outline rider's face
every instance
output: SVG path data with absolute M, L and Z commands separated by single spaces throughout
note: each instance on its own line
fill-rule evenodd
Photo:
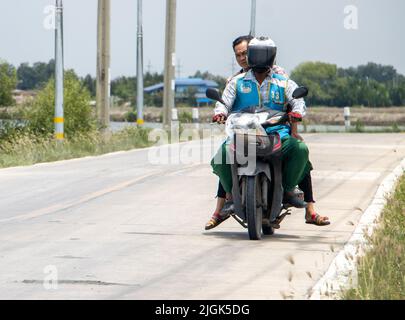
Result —
M 244 70 L 248 69 L 247 56 L 247 49 L 248 45 L 247 41 L 244 41 L 235 46 L 234 50 L 236 59 L 238 63 Z

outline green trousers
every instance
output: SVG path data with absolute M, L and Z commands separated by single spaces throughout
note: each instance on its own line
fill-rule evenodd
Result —
M 312 165 L 309 160 L 309 152 L 305 143 L 288 135 L 282 141 L 282 156 L 283 178 L 283 187 L 285 192 L 292 191 L 312 169 Z M 211 164 L 214 174 L 218 175 L 221 183 L 227 193 L 232 193 L 232 178 L 230 162 L 228 152 L 229 144 L 223 143 L 214 158 L 212 159 Z

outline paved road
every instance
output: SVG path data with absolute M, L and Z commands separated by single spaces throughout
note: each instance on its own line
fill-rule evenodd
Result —
M 173 156 L 167 164 L 158 164 L 156 159 L 162 160 L 166 150 L 156 148 L 126 152 L 92 158 L 0 170 L 0 299 L 278 299 L 287 298 L 304 299 L 309 290 L 327 269 L 331 261 L 350 236 L 381 181 L 405 156 L 405 134 L 306 134 L 305 138 L 310 148 L 310 156 L 314 165 L 313 180 L 319 213 L 328 215 L 333 223 L 329 226 L 321 227 L 305 224 L 303 210 L 295 210 L 292 215 L 284 220 L 280 230 L 260 241 L 249 241 L 247 233 L 231 218 L 212 231 L 204 231 L 203 227 L 213 210 L 217 180 L 207 164 L 211 153 L 200 155 L 194 152 L 199 148 L 199 141 L 178 146 L 183 156 L 190 160 L 180 165 Z M 208 145 L 203 147 L 204 151 L 214 150 Z

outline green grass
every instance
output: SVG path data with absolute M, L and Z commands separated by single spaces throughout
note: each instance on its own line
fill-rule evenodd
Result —
M 379 226 L 369 239 L 370 247 L 369 251 L 358 261 L 358 280 L 357 287 L 349 290 L 342 294 L 342 299 L 381 300 L 401 300 L 405 299 L 405 175 L 403 175 L 396 188 L 394 195 L 388 200 L 381 216 Z
M 92 132 L 84 134 L 77 134 L 72 138 L 68 138 L 61 142 L 57 142 L 52 135 L 39 137 L 26 131 L 21 132 L 8 137 L 0 141 L 0 168 L 25 165 L 31 165 L 36 163 L 47 162 L 77 158 L 88 156 L 99 155 L 111 152 L 147 147 L 153 144 L 147 140 L 150 129 L 134 127 L 128 127 L 106 138 L 98 132 Z

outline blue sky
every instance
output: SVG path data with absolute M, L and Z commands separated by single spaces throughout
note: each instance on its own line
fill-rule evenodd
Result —
M 278 64 L 290 71 L 300 63 L 307 60 L 334 63 L 342 67 L 356 66 L 370 61 L 393 65 L 400 73 L 405 74 L 405 62 L 404 37 L 405 23 L 402 16 L 405 11 L 405 0 L 293 0 L 287 1 L 257 0 L 256 34 L 270 36 L 278 45 Z M 250 0 L 177 0 L 176 56 L 180 64 L 180 76 L 188 76 L 199 70 L 225 76 L 231 74 L 233 57 L 231 43 L 236 36 L 250 32 Z M 47 6 L 54 4 L 54 0 L 0 0 L 0 57 L 15 65 L 25 62 L 48 61 L 54 54 L 54 32 L 43 27 L 48 15 L 44 11 Z M 96 24 L 97 0 L 64 0 L 65 67 L 74 69 L 81 75 L 90 74 L 95 75 L 96 63 Z M 134 75 L 136 71 L 136 54 L 137 0 L 112 0 L 112 53 L 111 69 L 113 78 L 122 75 Z M 146 70 L 161 72 L 163 67 L 166 0 L 143 0 L 144 61 Z M 349 4 L 358 10 L 358 28 L 348 30 L 345 26 L 348 16 L 344 11 Z

